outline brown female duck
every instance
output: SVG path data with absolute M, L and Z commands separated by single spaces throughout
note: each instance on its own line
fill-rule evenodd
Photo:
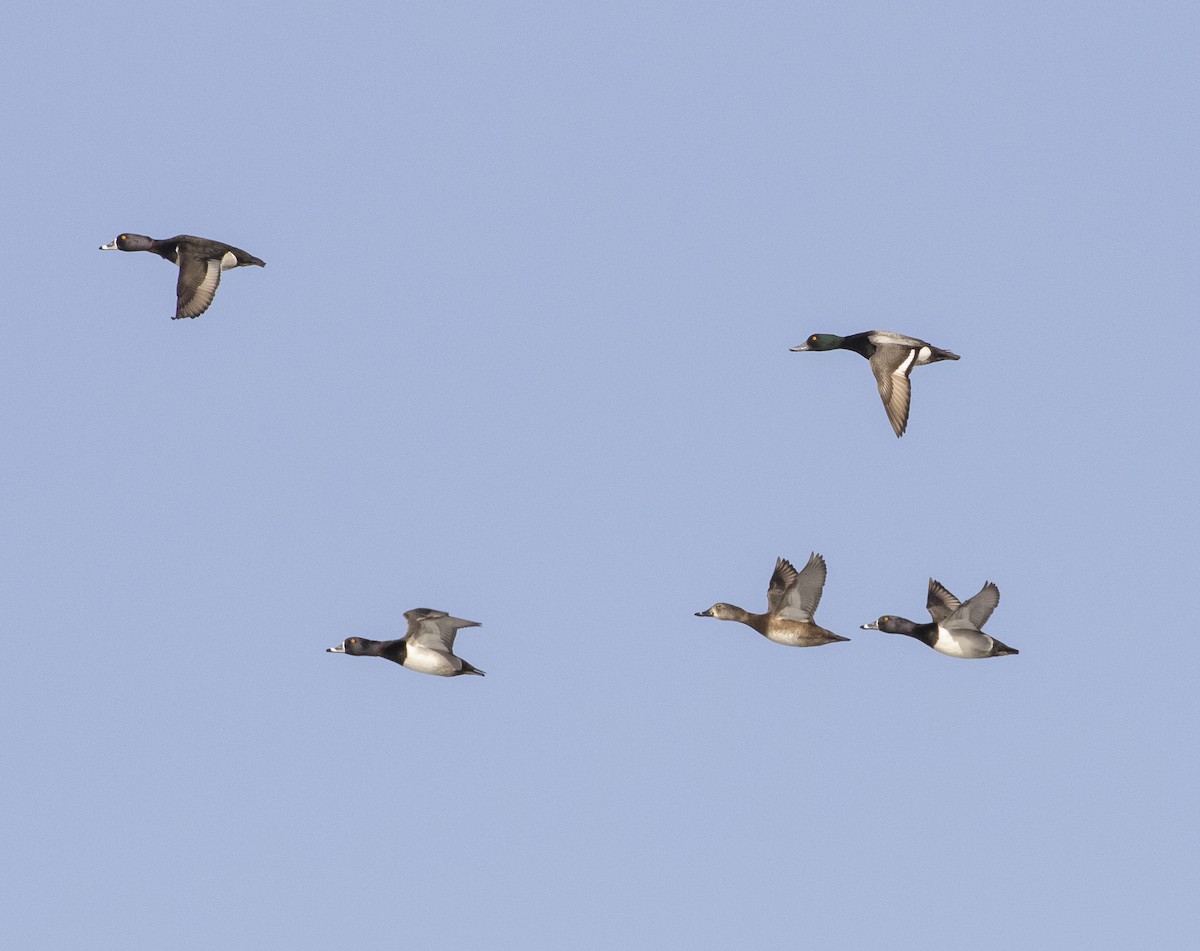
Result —
M 808 647 L 850 640 L 822 628 L 812 619 L 820 601 L 827 574 L 826 563 L 820 554 L 812 553 L 805 567 L 799 573 L 787 559 L 778 558 L 768 588 L 768 611 L 764 614 L 755 614 L 728 603 L 718 603 L 695 615 L 740 622 L 751 627 L 770 640 L 787 646 Z

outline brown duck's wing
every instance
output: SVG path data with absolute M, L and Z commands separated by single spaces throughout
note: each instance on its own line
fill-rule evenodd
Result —
M 927 608 L 934 622 L 941 622 L 955 612 L 960 606 L 958 599 L 936 580 L 930 577 L 927 601 Z
M 779 556 L 770 580 L 767 598 L 768 604 L 768 614 L 773 614 L 778 610 L 785 591 L 797 578 L 798 573 L 789 561 Z
M 812 622 L 814 613 L 819 605 L 827 574 L 826 564 L 822 556 L 813 552 L 805 566 L 798 574 L 792 569 L 794 577 L 781 593 L 777 605 L 771 612 L 781 618 L 799 621 Z
M 215 295 L 221 276 L 220 259 L 207 259 L 190 256 L 182 256 L 179 262 L 179 276 L 177 284 L 177 310 L 174 318 L 193 318 L 203 313 L 210 305 Z

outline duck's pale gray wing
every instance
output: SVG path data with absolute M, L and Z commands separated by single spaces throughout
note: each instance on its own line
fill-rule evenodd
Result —
M 445 652 L 452 653 L 457 628 L 447 622 L 451 619 L 443 615 L 439 617 L 430 616 L 420 619 L 410 625 L 410 631 L 407 638 L 410 643 L 420 646 Z
M 778 556 L 775 568 L 770 580 L 767 598 L 768 604 L 768 613 L 774 614 L 778 610 L 785 591 L 797 578 L 798 573 L 789 561 Z
M 1000 596 L 998 587 L 988 580 L 980 591 L 961 606 L 967 611 L 967 616 L 972 626 L 977 630 L 981 630 L 999 604 Z
M 890 345 L 878 347 L 870 362 L 887 415 L 897 437 L 902 436 L 907 426 L 911 399 L 909 374 L 918 351 L 914 348 Z
M 960 605 L 950 616 L 940 623 L 943 628 L 956 634 L 966 631 L 979 631 L 990 617 L 999 601 L 999 591 L 996 585 L 988 581 L 979 593 Z
M 463 627 L 480 626 L 478 622 L 452 617 L 443 612 L 425 611 L 419 615 L 415 612 L 408 612 L 409 618 L 409 626 L 407 638 L 411 644 L 452 653 L 457 631 Z
M 927 601 L 927 608 L 934 622 L 940 622 L 948 617 L 961 606 L 957 598 L 938 582 L 930 577 Z
M 207 259 L 184 255 L 179 262 L 179 276 L 177 284 L 177 309 L 175 318 L 193 318 L 203 313 L 210 305 L 215 295 L 221 276 L 221 268 L 219 259 Z
M 820 601 L 827 574 L 826 564 L 822 556 L 813 552 L 805 566 L 783 592 L 776 613 L 781 618 L 811 622 Z

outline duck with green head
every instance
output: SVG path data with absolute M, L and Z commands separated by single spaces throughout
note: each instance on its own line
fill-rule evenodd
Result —
M 936 347 L 920 339 L 886 331 L 872 330 L 844 337 L 831 334 L 813 334 L 802 344 L 792 348 L 792 352 L 812 351 L 849 350 L 869 359 L 888 418 L 898 438 L 906 431 L 911 400 L 909 376 L 913 367 L 945 360 L 959 360 L 959 355 Z

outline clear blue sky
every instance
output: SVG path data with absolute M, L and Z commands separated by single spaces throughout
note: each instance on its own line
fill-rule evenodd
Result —
M 1199 13 L 1188 3 L 639 3 L 437 3 L 160 6 L 70 3 L 10 11 L 3 47 L 3 344 L 0 348 L 2 684 L 0 927 L 14 949 L 720 948 L 1184 948 L 1196 941 L 1197 558 L 1195 335 L 1200 308 Z M 799 651 L 692 614 L 721 599 L 761 611 L 775 556 L 801 561 L 815 549 L 830 563 L 818 621 L 853 642 Z M 963 598 L 994 579 L 1003 597 L 987 628 L 1021 656 L 965 663 L 857 626 L 887 611 L 921 620 L 929 575 Z M 909 434 L 894 439 L 865 362 L 853 354 L 790 354 L 810 332 L 906 331 L 963 356 L 916 372 Z M 480 621 L 457 646 L 488 678 L 439 679 L 323 650 L 348 635 L 400 636 L 403 611 L 422 605 Z M 97 252 L 120 231 L 207 236 L 246 248 L 269 266 L 228 272 L 208 314 L 173 322 L 175 270 L 154 256 Z

